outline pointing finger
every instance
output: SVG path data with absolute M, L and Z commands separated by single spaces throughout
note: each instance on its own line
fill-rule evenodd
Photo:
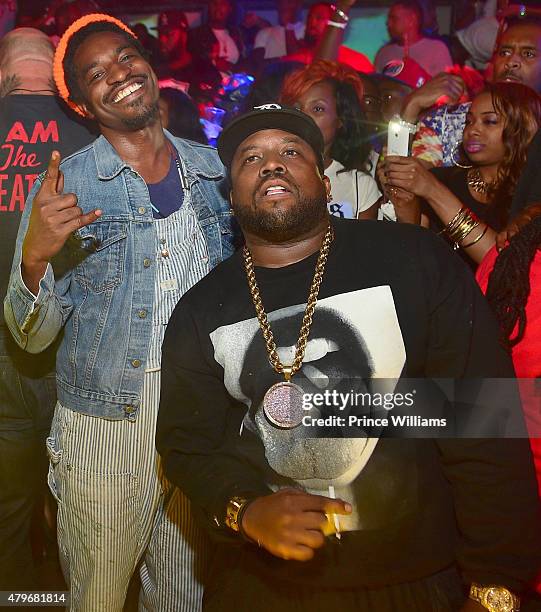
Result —
M 58 190 L 59 166 L 60 164 L 60 155 L 58 151 L 53 151 L 50 158 L 45 176 L 42 185 L 42 189 L 50 194 L 55 194 L 59 193 Z

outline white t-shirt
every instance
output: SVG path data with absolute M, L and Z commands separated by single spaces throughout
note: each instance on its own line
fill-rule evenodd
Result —
M 282 57 L 287 55 L 286 36 L 285 26 L 277 25 L 261 29 L 256 35 L 254 43 L 254 49 L 261 48 L 265 49 L 264 59 L 269 59 Z M 305 24 L 301 22 L 296 22 L 294 26 L 295 37 L 299 40 L 304 38 Z
M 232 64 L 236 64 L 238 62 L 240 54 L 235 42 L 226 29 L 217 29 L 211 28 L 219 44 L 219 57 L 223 58 Z
M 368 209 L 382 196 L 374 179 L 370 176 L 358 170 L 351 170 L 343 172 L 338 172 L 344 168 L 338 161 L 333 160 L 329 167 L 325 170 L 325 174 L 330 179 L 332 200 L 328 205 L 329 211 L 333 215 L 338 217 L 355 219 L 359 213 Z
M 449 51 L 446 45 L 439 40 L 426 38 L 422 38 L 409 47 L 409 57 L 416 61 L 420 66 L 432 76 L 437 74 L 452 66 L 453 64 Z M 403 59 L 404 55 L 404 47 L 394 43 L 390 43 L 383 46 L 377 53 L 374 63 L 376 71 L 381 73 L 383 69 L 390 61 Z
M 487 66 L 492 56 L 496 40 L 499 27 L 499 20 L 495 17 L 484 17 L 473 22 L 466 28 L 455 33 L 463 46 L 471 56 L 471 63 L 473 67 L 479 70 L 484 70 Z

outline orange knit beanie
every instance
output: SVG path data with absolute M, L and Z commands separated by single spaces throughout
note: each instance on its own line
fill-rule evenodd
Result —
M 73 22 L 65 32 L 61 38 L 56 49 L 53 62 L 53 75 L 60 97 L 75 111 L 80 115 L 85 116 L 83 112 L 77 104 L 70 100 L 70 92 L 65 81 L 64 60 L 70 40 L 79 31 L 90 24 L 100 22 L 109 22 L 116 25 L 137 40 L 137 36 L 122 22 L 116 18 L 106 14 L 94 13 L 82 17 Z

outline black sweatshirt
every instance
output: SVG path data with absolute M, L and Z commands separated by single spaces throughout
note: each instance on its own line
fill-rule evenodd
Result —
M 297 430 L 277 430 L 264 415 L 259 403 L 270 385 L 283 379 L 270 366 L 250 295 L 240 252 L 213 270 L 179 302 L 169 323 L 163 348 L 161 401 L 156 442 L 169 479 L 187 493 L 211 533 L 232 544 L 230 561 L 281 580 L 340 588 L 374 587 L 422 578 L 457 562 L 467 583 L 502 584 L 519 593 L 534 575 L 540 562 L 539 512 L 534 472 L 527 439 L 390 439 L 384 435 L 372 446 L 366 439 L 334 438 L 307 442 L 295 438 Z M 441 240 L 422 228 L 377 222 L 333 220 L 335 231 L 301 372 L 293 380 L 315 392 L 325 384 L 346 388 L 371 379 L 513 377 L 511 361 L 498 344 L 496 325 L 469 271 Z M 339 496 L 355 506 L 352 519 L 342 519 L 342 540 L 333 537 L 306 563 L 282 561 L 242 540 L 224 526 L 225 504 L 234 495 L 259 496 L 283 486 L 297 486 L 326 495 L 331 483 Z M 262 299 L 283 361 L 291 360 L 318 254 L 285 268 L 255 268 Z M 493 395 L 490 400 L 495 410 L 508 399 Z M 472 411 L 491 411 L 480 402 Z

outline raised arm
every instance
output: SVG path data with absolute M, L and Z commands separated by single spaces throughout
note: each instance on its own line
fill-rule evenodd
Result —
M 401 110 L 401 118 L 405 121 L 412 123 L 416 123 L 421 113 L 434 105 L 441 97 L 446 96 L 448 104 L 453 104 L 457 102 L 465 91 L 465 84 L 461 77 L 453 74 L 441 73 L 428 81 L 421 87 L 414 90 L 404 98 Z
M 333 61 L 337 61 L 339 50 L 343 42 L 345 32 L 349 19 L 349 14 L 351 7 L 355 4 L 356 0 L 338 0 L 335 4 L 336 9 L 330 20 L 336 24 L 343 24 L 343 27 L 330 25 L 326 27 L 325 31 L 315 55 L 314 59 L 324 59 Z

